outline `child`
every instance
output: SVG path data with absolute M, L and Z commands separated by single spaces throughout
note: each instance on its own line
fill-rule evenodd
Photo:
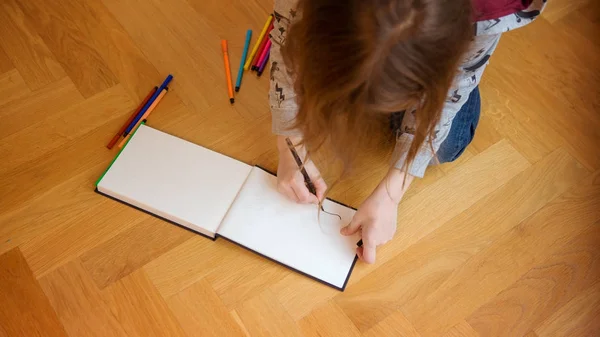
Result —
M 349 236 L 361 230 L 363 246 L 357 250 L 358 256 L 367 263 L 375 262 L 376 247 L 391 240 L 396 230 L 398 205 L 414 177 L 422 177 L 431 162 L 449 162 L 458 158 L 473 138 L 480 112 L 479 81 L 502 33 L 528 24 L 538 16 L 545 5 L 545 0 L 316 0 L 275 0 L 274 27 L 272 32 L 270 105 L 272 113 L 273 132 L 278 135 L 277 145 L 279 149 L 278 186 L 281 193 L 300 203 L 317 203 L 322 200 L 327 187 L 314 163 L 308 159 L 305 166 L 316 188 L 316 196 L 310 194 L 285 141 L 289 136 L 303 158 L 327 143 L 345 167 L 349 167 L 369 141 L 391 132 L 381 127 L 381 119 L 390 120 L 396 140 L 394 155 L 395 163 L 380 184 L 360 206 L 351 222 L 340 232 Z

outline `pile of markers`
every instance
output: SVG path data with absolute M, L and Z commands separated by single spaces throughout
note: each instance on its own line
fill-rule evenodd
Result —
M 168 75 L 167 77 L 159 87 L 154 87 L 137 108 L 134 112 L 111 140 L 107 146 L 108 149 L 112 149 L 117 142 L 119 142 L 118 147 L 121 148 L 125 145 L 132 135 L 137 129 L 147 118 L 156 107 L 168 91 L 168 85 L 174 77 L 172 75 Z
M 269 37 L 270 33 L 273 28 L 273 15 L 270 15 L 265 24 L 249 55 L 248 54 L 249 47 L 252 34 L 252 30 L 247 30 L 243 52 L 241 59 L 235 86 L 235 92 L 239 92 L 244 70 L 257 71 L 257 76 L 261 76 L 268 62 L 270 55 L 271 41 Z M 232 83 L 231 73 L 228 52 L 227 40 L 222 40 L 221 43 L 224 59 L 227 84 L 230 103 L 234 104 L 234 91 Z

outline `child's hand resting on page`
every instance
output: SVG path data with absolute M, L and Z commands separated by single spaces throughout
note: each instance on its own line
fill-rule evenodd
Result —
M 277 173 L 278 188 L 279 192 L 283 194 L 293 201 L 300 203 L 312 203 L 317 204 L 323 197 L 327 188 L 326 182 L 322 179 L 319 171 L 311 160 L 305 161 L 304 166 L 308 174 L 316 189 L 317 196 L 311 194 L 305 184 L 303 176 L 299 169 L 297 164 L 286 142 L 286 137 L 278 136 L 277 141 L 277 145 L 279 152 L 279 161 Z M 306 152 L 304 146 L 296 147 L 297 153 L 304 163 Z M 297 144 L 301 139 L 290 137 L 293 144 Z
M 404 173 L 396 169 L 391 169 L 386 176 L 368 198 L 361 204 L 349 225 L 341 229 L 342 235 L 352 235 L 360 230 L 363 243 L 362 247 L 357 247 L 357 254 L 361 260 L 367 263 L 374 263 L 376 259 L 376 247 L 384 244 L 392 239 L 396 231 L 398 207 L 404 193 L 412 181 L 413 177 L 409 175 L 406 178 L 406 184 L 402 186 L 404 177 Z

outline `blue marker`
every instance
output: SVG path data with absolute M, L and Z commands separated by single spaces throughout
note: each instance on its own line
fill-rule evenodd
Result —
M 138 114 L 127 128 L 124 133 L 123 135 L 124 137 L 128 135 L 147 110 L 152 104 L 162 91 L 170 82 L 173 78 L 173 77 L 170 73 L 165 80 L 140 111 Z
M 246 36 L 245 43 L 238 73 L 235 88 L 235 92 L 239 92 L 241 84 L 244 68 L 244 64 L 246 60 L 252 34 L 252 30 L 247 30 Z

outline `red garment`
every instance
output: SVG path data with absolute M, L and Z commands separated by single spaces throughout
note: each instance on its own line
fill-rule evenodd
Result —
M 495 19 L 511 14 L 524 10 L 534 1 L 532 0 L 472 0 L 473 4 L 475 20 L 477 21 Z

